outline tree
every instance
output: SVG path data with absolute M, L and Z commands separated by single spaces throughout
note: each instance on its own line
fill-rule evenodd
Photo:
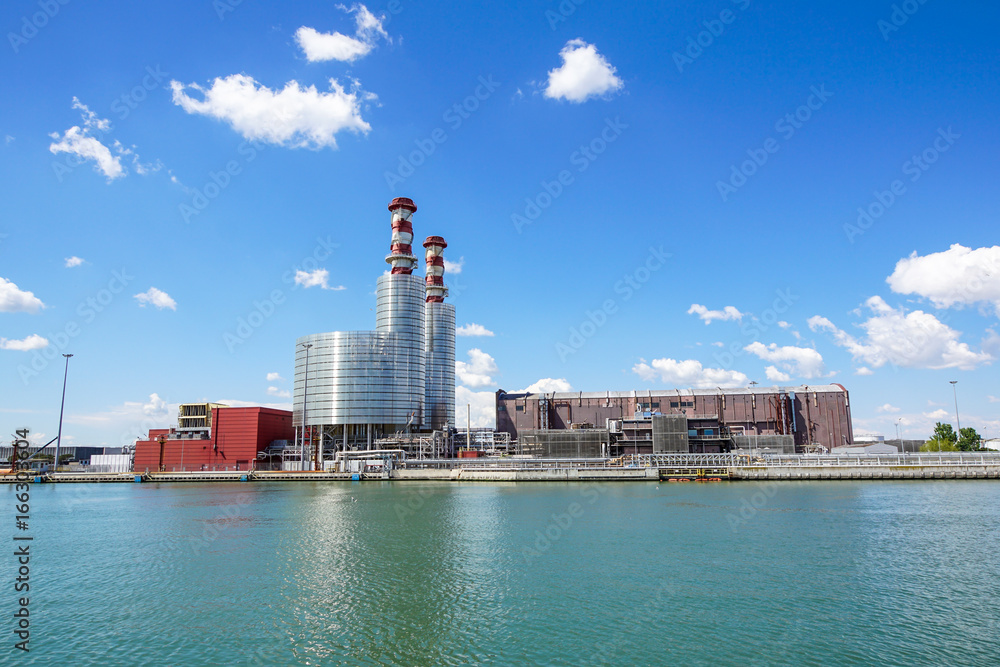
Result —
M 961 429 L 957 445 L 958 450 L 963 451 L 978 451 L 981 447 L 981 438 L 975 429 L 970 427 Z
M 920 452 L 948 452 L 959 451 L 957 446 L 953 441 L 940 439 L 936 437 L 933 437 L 920 447 Z
M 945 423 L 937 422 L 935 426 L 934 433 L 931 439 L 926 442 L 920 449 L 920 451 L 927 452 L 937 452 L 958 451 L 958 437 L 951 425 Z

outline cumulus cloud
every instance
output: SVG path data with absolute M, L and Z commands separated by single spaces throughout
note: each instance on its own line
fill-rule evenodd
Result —
M 461 274 L 465 261 L 464 256 L 453 262 L 445 257 L 444 261 L 446 274 Z
M 152 305 L 161 310 L 168 308 L 176 311 L 177 302 L 166 293 L 159 289 L 151 286 L 146 292 L 135 294 L 134 297 L 142 308 L 148 305 Z
M 556 99 L 565 99 L 571 102 L 581 103 L 592 97 L 600 97 L 619 91 L 624 85 L 621 79 L 616 76 L 616 69 L 597 50 L 596 46 L 579 39 L 568 41 L 559 54 L 563 61 L 561 66 L 548 72 L 548 84 L 544 92 L 545 97 Z
M 50 342 L 45 338 L 36 334 L 32 334 L 23 339 L 19 340 L 14 339 L 0 338 L 0 349 L 18 351 L 30 351 L 44 348 L 48 346 Z
M 495 394 L 490 391 L 476 392 L 466 387 L 456 385 L 456 427 L 463 430 L 469 422 L 468 415 L 470 408 L 466 408 L 467 405 L 471 407 L 471 428 L 495 428 L 496 424 L 495 399 Z
M 48 149 L 54 154 L 65 153 L 73 155 L 84 161 L 93 161 L 95 170 L 104 174 L 109 182 L 124 176 L 126 172 L 121 162 L 121 150 L 118 155 L 113 155 L 111 149 L 94 136 L 94 132 L 105 133 L 110 130 L 110 121 L 99 117 L 74 96 L 72 108 L 81 110 L 82 125 L 72 126 L 61 135 L 56 131 L 49 135 L 54 141 Z M 120 149 L 120 144 L 115 143 Z
M 908 313 L 901 308 L 892 308 L 881 297 L 875 296 L 868 299 L 865 304 L 873 315 L 858 326 L 866 333 L 860 340 L 840 329 L 825 317 L 815 316 L 807 320 L 811 331 L 829 331 L 836 344 L 850 352 L 855 360 L 863 363 L 865 370 L 891 364 L 898 367 L 935 369 L 952 368 L 971 370 L 978 366 L 991 363 L 994 359 L 989 353 L 973 351 L 968 344 L 959 341 L 961 334 L 940 321 L 934 315 L 918 310 Z
M 248 140 L 260 141 L 285 147 L 319 149 L 326 147 L 337 149 L 335 135 L 344 130 L 365 134 L 372 128 L 361 117 L 361 100 L 373 99 L 374 95 L 362 92 L 356 82 L 349 93 L 334 79 L 329 80 L 331 92 L 319 92 L 315 86 L 301 87 L 297 81 L 289 81 L 282 90 L 276 91 L 259 84 L 247 74 L 235 74 L 227 77 L 217 77 L 207 89 L 197 85 L 171 81 L 174 103 L 191 114 L 201 114 L 224 121 Z M 201 100 L 189 97 L 187 89 L 197 90 L 202 96 Z
M 456 361 L 456 374 L 460 382 L 468 387 L 477 388 L 488 386 L 495 384 L 493 376 L 498 370 L 495 360 L 488 354 L 477 348 L 472 348 L 468 353 L 469 362 Z
M 101 431 L 114 434 L 110 442 L 96 443 L 105 446 L 120 446 L 131 444 L 138 437 L 145 438 L 150 428 L 163 428 L 176 424 L 178 404 L 169 403 L 153 392 L 147 402 L 129 401 L 104 411 L 88 411 L 84 413 L 67 414 L 66 423 L 99 427 Z
M 738 321 L 745 315 L 733 306 L 726 306 L 721 310 L 709 310 L 706 306 L 699 304 L 692 304 L 686 314 L 696 314 L 708 325 L 714 320 L 726 321 L 733 320 Z
M 791 380 L 791 376 L 781 371 L 775 366 L 772 365 L 765 368 L 765 374 L 768 380 L 774 382 L 788 382 Z
M 894 406 L 889 403 L 887 403 L 880 406 L 875 409 L 879 413 L 896 413 L 900 412 L 900 408 Z
M 572 391 L 572 385 L 564 378 L 543 378 L 523 389 L 519 390 L 515 393 L 538 393 L 567 392 Z
M 748 382 L 748 377 L 741 372 L 714 368 L 704 368 L 698 360 L 685 360 L 679 361 L 668 358 L 654 359 L 649 365 L 643 359 L 631 369 L 645 381 L 659 380 L 663 382 L 677 386 L 700 388 L 729 387 L 745 386 Z
M 276 372 L 269 372 L 266 376 L 267 381 L 270 382 L 280 381 L 284 381 L 284 378 L 281 377 L 280 373 Z
M 874 371 L 866 367 L 861 366 L 855 370 L 855 374 L 861 376 L 870 376 L 874 374 Z
M 36 313 L 45 307 L 42 301 L 35 296 L 32 292 L 20 289 L 16 284 L 1 277 L 0 278 L 0 312 L 19 312 Z
M 916 252 L 898 262 L 892 275 L 886 279 L 892 291 L 903 294 L 913 294 L 929 299 L 936 308 L 960 307 L 980 303 L 990 304 L 996 313 L 1000 316 L 1000 246 L 984 247 L 975 250 L 954 243 L 947 251 L 920 256 Z
M 987 398 L 990 403 L 996 403 L 1000 402 L 1000 397 L 997 397 L 992 395 L 988 395 Z
M 478 336 L 493 337 L 495 334 L 482 325 L 474 323 L 470 323 L 465 325 L 459 326 L 456 330 L 456 335 L 461 336 L 467 336 L 471 337 Z
M 84 260 L 82 258 L 75 256 L 65 258 L 65 268 L 72 268 L 77 267 L 83 264 Z
M 267 387 L 267 395 L 283 398 L 291 398 L 291 393 L 286 390 L 282 390 L 274 386 Z
M 744 351 L 751 353 L 763 360 L 775 363 L 781 370 L 803 378 L 814 378 L 822 376 L 825 370 L 823 359 L 820 353 L 814 349 L 791 346 L 779 346 L 773 343 L 767 347 L 758 341 L 744 347 Z M 785 379 L 775 381 L 786 381 L 790 378 L 782 373 Z M 769 374 L 768 379 L 776 380 Z
M 950 417 L 950 413 L 943 409 L 939 409 L 932 412 L 926 413 L 922 413 L 925 417 L 936 420 L 945 419 Z
M 351 62 L 370 53 L 380 38 L 392 42 L 383 27 L 384 18 L 375 16 L 362 4 L 355 4 L 348 8 L 343 5 L 336 6 L 343 11 L 355 14 L 356 29 L 353 37 L 338 32 L 330 33 L 322 33 L 310 27 L 302 26 L 295 32 L 295 39 L 309 62 L 322 62 L 332 60 Z
M 325 269 L 317 269 L 311 272 L 307 272 L 302 270 L 297 270 L 294 279 L 295 284 L 303 286 L 305 288 L 316 287 L 320 287 L 325 290 L 341 291 L 346 290 L 346 286 L 340 286 L 330 287 L 328 283 L 329 277 L 329 272 Z

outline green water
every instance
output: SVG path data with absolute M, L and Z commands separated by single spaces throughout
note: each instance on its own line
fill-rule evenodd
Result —
M 202 665 L 224 664 L 505 665 L 618 665 L 651 664 L 729 665 L 1000 664 L 1000 485 L 994 482 L 876 482 L 661 484 L 256 483 L 201 485 L 31 485 L 30 654 L 13 651 L 15 558 L 3 555 L 3 664 Z M 13 487 L 0 490 L 8 541 L 15 533 Z

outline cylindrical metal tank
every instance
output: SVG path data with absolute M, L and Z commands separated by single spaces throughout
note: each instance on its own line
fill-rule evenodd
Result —
M 307 426 L 355 424 L 367 424 L 402 427 L 421 406 L 419 398 L 423 396 L 423 376 L 416 374 L 412 366 L 413 356 L 412 345 L 402 345 L 399 334 L 355 331 L 316 334 L 298 338 L 296 347 L 294 389 L 293 427 L 302 426 L 303 396 L 307 393 L 305 420 Z M 308 388 L 306 388 L 306 350 L 303 344 L 310 344 L 308 359 Z M 408 382 L 403 374 L 407 372 L 412 373 Z

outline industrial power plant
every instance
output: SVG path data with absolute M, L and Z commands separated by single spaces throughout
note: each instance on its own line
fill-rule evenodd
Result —
M 496 428 L 457 430 L 455 396 L 455 307 L 446 301 L 444 250 L 449 246 L 442 236 L 427 236 L 424 242 L 425 276 L 414 275 L 420 262 L 413 250 L 415 202 L 399 196 L 389 203 L 391 237 L 386 272 L 377 279 L 374 331 L 329 331 L 302 336 L 295 343 L 293 411 L 235 408 L 214 404 L 182 405 L 177 429 L 158 429 L 136 445 L 135 470 L 268 469 L 291 471 L 343 470 L 347 458 L 439 459 L 511 456 L 536 459 L 621 457 L 627 455 L 718 453 L 754 449 L 775 454 L 831 452 L 853 443 L 848 391 L 840 385 L 737 389 L 548 393 L 495 393 Z

